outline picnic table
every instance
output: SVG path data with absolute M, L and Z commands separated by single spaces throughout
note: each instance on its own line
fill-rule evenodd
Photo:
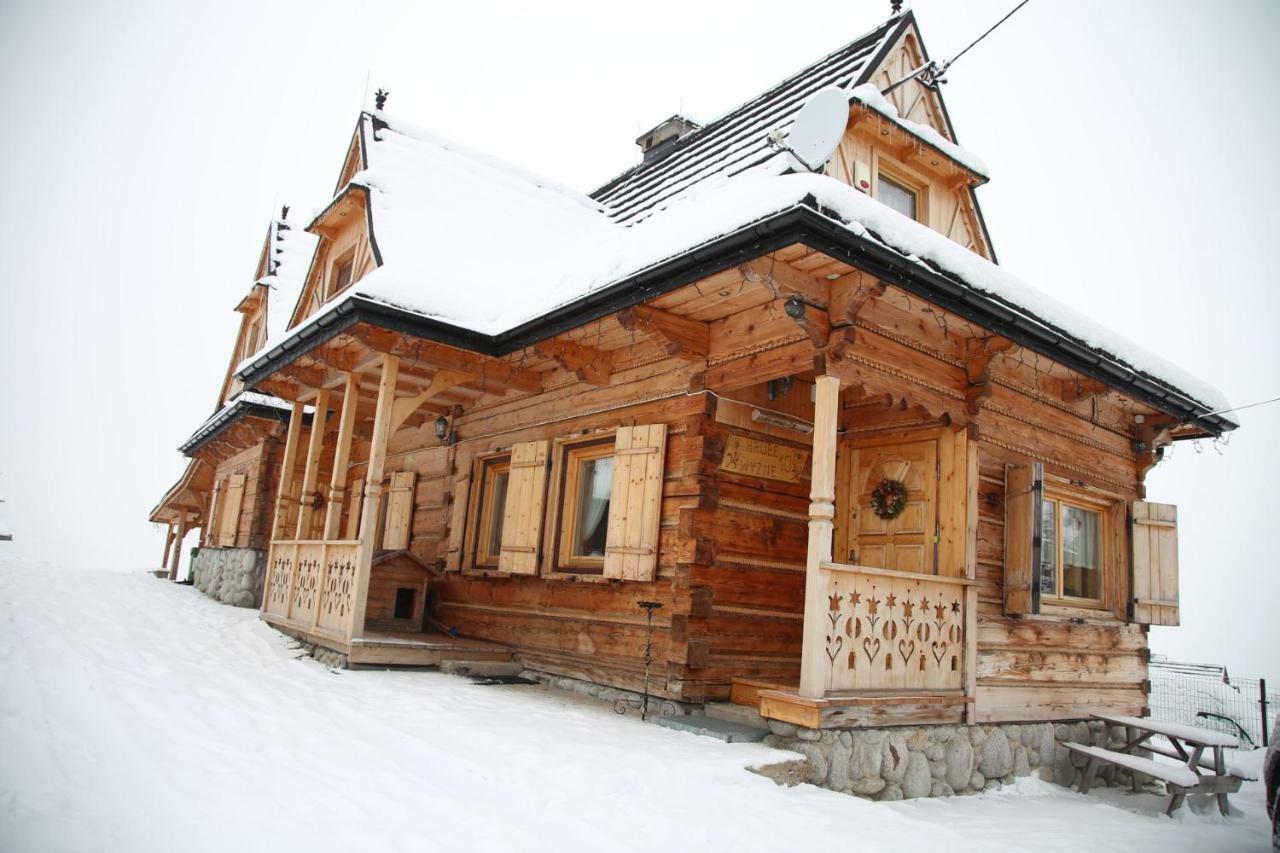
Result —
M 1096 745 L 1068 743 L 1064 747 L 1089 758 L 1078 789 L 1087 794 L 1100 764 L 1107 763 L 1130 769 L 1132 776 L 1132 787 L 1135 792 L 1141 791 L 1143 774 L 1165 782 L 1171 796 L 1167 814 L 1172 815 L 1191 793 L 1210 793 L 1216 796 L 1219 810 L 1225 816 L 1229 811 L 1228 794 L 1236 792 L 1246 775 L 1227 765 L 1223 750 L 1240 744 L 1234 736 L 1199 728 L 1129 716 L 1093 715 L 1103 723 Z M 1113 728 L 1125 729 L 1125 744 L 1117 750 L 1107 748 Z M 1144 750 L 1178 760 L 1181 766 L 1158 762 L 1138 754 L 1137 750 Z M 1150 742 L 1154 735 L 1161 735 L 1170 746 Z

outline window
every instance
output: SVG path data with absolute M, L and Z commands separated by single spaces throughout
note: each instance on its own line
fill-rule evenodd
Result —
M 1063 599 L 1078 603 L 1102 603 L 1104 514 L 1098 509 L 1086 506 L 1062 495 L 1048 494 L 1043 501 L 1040 524 L 1041 546 L 1039 581 L 1041 596 L 1047 599 Z
M 917 203 L 918 199 L 917 192 L 888 177 L 883 173 L 879 173 L 876 196 L 878 200 L 889 207 L 913 220 L 918 219 Z
M 246 333 L 241 356 L 242 360 L 250 357 L 258 350 L 260 343 L 259 339 L 261 334 L 261 317 L 255 317 L 251 322 Z
M 612 439 L 566 446 L 564 450 L 562 473 L 563 479 L 561 520 L 556 550 L 558 568 L 570 571 L 603 572 L 613 486 L 614 458 L 614 443 Z
M 478 505 L 479 521 L 476 530 L 473 562 L 476 567 L 494 569 L 498 567 L 502 542 L 503 526 L 510 473 L 510 455 L 504 455 L 483 460 L 479 477 Z
M 329 296 L 331 297 L 343 291 L 351 284 L 354 264 L 354 258 L 353 253 L 349 253 L 337 261 L 333 265 L 330 281 Z

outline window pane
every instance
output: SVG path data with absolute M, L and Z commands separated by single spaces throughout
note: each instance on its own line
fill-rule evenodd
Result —
M 877 198 L 886 205 L 913 220 L 917 218 L 916 208 L 917 204 L 916 194 L 907 188 L 887 178 L 881 174 L 878 181 Z
M 613 456 L 584 460 L 579 463 L 576 522 L 571 552 L 573 557 L 604 557 L 606 542 L 613 470 Z
M 335 294 L 343 290 L 350 284 L 353 270 L 353 262 L 349 261 L 340 266 L 336 273 L 333 291 Z
M 1064 506 L 1062 523 L 1063 555 L 1063 594 L 1070 596 L 1094 599 L 1101 598 L 1101 514 L 1071 506 Z
M 495 474 L 493 479 L 490 509 L 490 529 L 488 539 L 487 554 L 495 556 L 499 555 L 501 546 L 509 472 L 505 471 Z
M 1056 522 L 1057 506 L 1056 502 L 1046 500 L 1042 503 L 1041 526 L 1040 530 L 1041 542 L 1039 573 L 1039 587 L 1042 595 L 1052 596 L 1057 594 L 1056 564 L 1057 560 L 1057 527 Z

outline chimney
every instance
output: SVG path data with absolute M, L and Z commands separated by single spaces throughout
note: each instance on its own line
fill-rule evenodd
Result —
M 643 153 L 643 162 L 647 164 L 662 158 L 668 154 L 678 140 L 701 127 L 699 124 L 684 116 L 675 113 L 635 140 Z

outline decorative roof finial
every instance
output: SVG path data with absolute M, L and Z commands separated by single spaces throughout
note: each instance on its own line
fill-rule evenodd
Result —
M 903 4 L 903 0 L 891 0 L 891 12 L 893 15 L 897 15 L 901 13 L 902 6 Z
M 286 220 L 289 212 L 290 208 L 287 204 L 283 204 L 281 208 L 281 220 Z
M 389 92 L 380 88 L 376 90 L 375 97 L 375 109 L 379 111 L 383 110 L 389 93 Z

